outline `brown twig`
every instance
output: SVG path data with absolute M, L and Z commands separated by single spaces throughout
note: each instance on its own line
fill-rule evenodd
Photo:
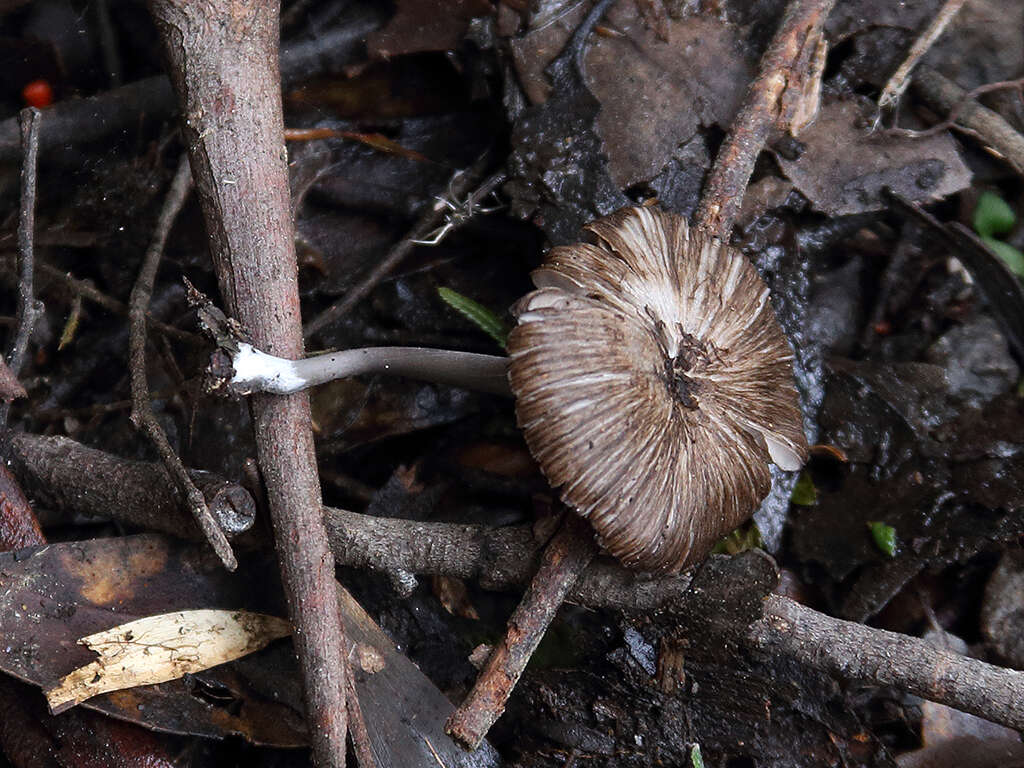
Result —
M 964 92 L 962 97 L 949 111 L 944 120 L 922 130 L 905 129 L 896 127 L 886 129 L 885 134 L 904 138 L 919 139 L 928 137 L 950 129 L 955 129 L 977 138 L 982 138 L 977 132 L 963 125 L 959 125 L 957 121 L 963 109 L 979 97 L 986 94 L 1006 90 L 1017 90 L 1019 95 L 1024 87 L 1024 77 L 1020 79 L 992 82 Z
M 747 641 L 760 650 L 787 655 L 848 680 L 860 679 L 893 686 L 1019 729 L 1021 713 L 1007 694 L 986 699 L 993 680 L 996 692 L 1013 692 L 1020 702 L 1021 674 L 960 657 L 949 658 L 917 639 L 832 618 L 775 595 L 765 603 L 764 618 L 749 628 Z M 332 531 L 332 544 L 339 562 L 358 567 L 401 568 L 423 575 L 443 574 L 476 580 L 487 589 L 508 589 L 528 580 L 541 552 L 529 526 L 490 529 L 477 526 L 385 519 L 327 508 L 323 511 Z M 51 438 L 7 432 L 0 451 L 26 489 L 49 506 L 91 514 L 109 512 L 112 517 L 159 530 L 181 528 L 180 510 L 167 526 L 160 526 L 161 509 L 154 509 L 151 518 L 144 516 L 148 497 L 162 498 L 159 483 L 169 483 L 159 465 L 127 461 L 63 438 Z M 608 559 L 590 564 L 568 597 L 581 605 L 641 614 L 668 608 L 678 609 L 685 603 L 692 575 L 647 577 L 627 571 Z M 36 543 L 34 529 L 13 528 L 18 546 Z M 955 682 L 948 686 L 931 673 L 949 663 Z M 0 527 L 9 515 L 7 507 L 0 507 Z M 27 508 L 27 502 L 14 505 L 14 510 Z
M 509 621 L 506 635 L 492 651 L 485 666 L 472 690 L 448 720 L 446 730 L 455 740 L 474 750 L 504 711 L 508 698 L 561 604 L 579 576 L 598 551 L 590 525 L 570 512 L 566 520 L 544 552 L 540 568 Z
M 304 333 L 307 340 L 348 313 L 403 261 L 419 241 L 424 239 L 440 225 L 445 214 L 449 209 L 444 199 L 439 199 L 427 208 L 413 227 L 385 256 L 372 270 L 329 307 L 321 312 L 304 326 Z M 456 173 L 449 184 L 448 191 L 454 204 L 475 185 L 484 172 L 488 156 L 484 154 L 471 168 Z M 504 181 L 505 175 L 500 173 L 492 176 L 471 193 L 466 205 L 475 206 Z
M 232 314 L 247 328 L 256 347 L 293 360 L 303 355 L 303 345 L 278 66 L 279 3 L 210 3 L 203 0 L 150 0 L 150 8 L 162 40 L 170 74 L 184 116 L 183 127 L 222 296 Z M 259 464 L 265 482 L 286 598 L 295 630 L 294 643 L 301 667 L 314 763 L 322 768 L 344 766 L 346 757 L 345 638 L 335 593 L 334 563 L 324 530 L 308 397 L 303 393 L 287 396 L 255 395 L 249 398 Z
M 237 569 L 237 561 L 223 530 L 219 526 L 207 506 L 204 496 L 192 481 L 181 460 L 174 451 L 152 410 L 146 372 L 146 327 L 145 314 L 149 304 L 162 254 L 173 223 L 191 191 L 191 176 L 187 160 L 183 155 L 161 210 L 150 246 L 147 250 L 130 298 L 129 358 L 132 399 L 131 421 L 153 444 L 175 486 L 178 495 L 185 505 L 215 552 L 229 571 Z
M 351 663 L 351 656 L 346 654 L 346 701 L 349 723 L 349 734 L 358 765 L 362 768 L 377 768 L 377 762 L 374 756 L 372 744 L 360 704 Z
M 695 224 L 725 241 L 741 208 L 743 197 L 756 160 L 778 119 L 783 116 L 785 98 L 790 81 L 803 82 L 798 69 L 810 66 L 817 50 L 823 25 L 835 0 L 791 0 L 777 32 L 762 58 L 758 76 L 750 85 L 742 105 L 718 154 L 705 184 L 701 200 L 694 218 Z
M 789 657 L 816 669 L 824 670 L 845 680 L 865 680 L 888 686 L 971 713 L 1018 730 L 1024 730 L 1024 672 L 1005 669 L 934 647 L 920 639 L 829 617 L 784 597 L 772 595 L 766 599 L 764 618 L 751 626 L 748 639 L 757 649 Z
M 17 323 L 6 361 L 10 374 L 15 377 L 19 375 L 26 355 L 29 341 L 38 317 L 43 312 L 41 303 L 35 299 L 33 286 L 34 268 L 34 242 L 37 164 L 41 113 L 36 108 L 27 108 L 19 114 L 23 158 L 22 163 L 19 215 L 17 238 L 17 255 L 19 275 L 17 305 Z M 9 403 L 0 403 L 0 428 L 6 424 L 9 408 Z
M 940 114 L 950 115 L 946 122 L 956 119 L 951 125 L 942 127 L 954 127 L 979 139 L 1001 157 L 1020 175 L 1024 175 L 1024 137 L 997 113 L 970 98 L 970 93 L 932 69 L 921 67 L 911 81 L 911 91 L 930 108 Z M 1003 84 L 995 82 L 992 89 Z
M 31 496 L 51 509 L 116 520 L 138 527 L 190 538 L 202 538 L 193 518 L 178 503 L 174 485 L 161 463 L 128 460 L 84 445 L 65 437 L 37 435 L 6 430 L 0 433 L 0 454 Z M 254 523 L 256 511 L 254 499 L 244 488 L 215 474 L 199 470 L 188 470 L 190 479 L 202 492 L 208 506 L 222 529 L 234 536 L 248 530 Z

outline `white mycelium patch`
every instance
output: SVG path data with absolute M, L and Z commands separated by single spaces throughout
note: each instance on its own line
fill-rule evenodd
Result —
M 518 418 L 532 452 L 564 501 L 592 522 L 606 548 L 628 565 L 651 571 L 675 571 L 704 557 L 716 540 L 747 519 L 770 488 L 770 462 L 790 471 L 806 460 L 807 446 L 791 368 L 791 351 L 773 313 L 767 288 L 743 255 L 688 227 L 683 218 L 651 208 L 629 208 L 587 226 L 599 242 L 554 248 L 533 276 L 537 288 L 517 305 L 519 324 L 509 337 L 510 377 Z
M 289 394 L 300 390 L 309 385 L 305 378 L 296 372 L 295 362 L 265 353 L 246 343 L 239 343 L 237 352 L 231 357 L 234 374 L 230 384 L 240 392 L 251 391 L 261 391 L 279 394 Z

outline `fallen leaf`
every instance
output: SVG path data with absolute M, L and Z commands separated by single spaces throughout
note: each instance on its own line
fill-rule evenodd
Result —
M 865 112 L 856 101 L 839 101 L 823 106 L 814 122 L 799 137 L 806 147 L 797 159 L 789 159 L 776 152 L 779 166 L 800 192 L 810 200 L 815 209 L 831 215 L 844 215 L 884 209 L 888 204 L 879 195 L 885 186 L 913 201 L 938 199 L 969 186 L 971 174 L 961 158 L 954 140 L 946 133 L 916 139 L 902 138 L 871 131 Z
M 187 674 L 199 672 L 249 654 L 292 632 L 289 621 L 269 615 L 249 612 L 200 609 L 151 616 L 133 621 L 81 638 L 78 642 L 99 654 L 100 658 L 92 663 L 76 669 L 61 679 L 58 685 L 44 692 L 52 713 L 57 714 L 98 694 L 178 679 Z

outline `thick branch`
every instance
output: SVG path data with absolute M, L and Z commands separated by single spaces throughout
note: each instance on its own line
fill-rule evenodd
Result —
M 764 618 L 751 626 L 748 639 L 756 647 L 774 654 L 789 656 L 808 666 L 825 671 L 845 680 L 864 680 L 898 689 L 984 718 L 1018 730 L 1024 730 L 1024 672 L 1001 668 L 964 656 L 936 648 L 920 639 L 830 617 L 784 597 L 772 594 L 766 601 Z
M 36 435 L 9 431 L 0 432 L 0 456 L 34 500 L 51 509 L 116 520 L 138 527 L 190 538 L 200 538 L 201 534 L 192 518 L 178 503 L 172 482 L 161 463 L 133 461 L 89 447 L 65 437 Z M 256 506 L 251 494 L 239 485 L 214 474 L 199 470 L 189 470 L 189 477 L 202 491 L 207 504 L 221 528 L 231 535 L 237 535 L 251 528 L 255 519 Z
M 704 188 L 700 204 L 694 218 L 695 224 L 726 241 L 742 205 L 743 197 L 757 158 L 779 118 L 784 116 L 784 96 L 791 82 L 800 82 L 804 79 L 799 69 L 809 67 L 820 37 L 821 30 L 835 0 L 791 0 L 780 26 L 761 61 L 758 76 L 750 85 L 744 101 L 717 156 Z
M 299 301 L 278 68 L 278 2 L 206 2 L 202 0 L 151 0 L 150 6 L 165 47 L 172 82 L 182 109 L 193 176 L 203 209 L 221 292 L 230 312 L 249 330 L 256 345 L 272 354 L 297 360 L 303 353 Z M 284 396 L 256 395 L 250 399 L 259 463 L 266 486 L 286 596 L 295 629 L 295 643 L 303 679 L 314 761 L 322 768 L 345 765 L 346 729 L 344 634 L 335 594 L 334 563 L 323 526 L 308 398 L 302 393 Z

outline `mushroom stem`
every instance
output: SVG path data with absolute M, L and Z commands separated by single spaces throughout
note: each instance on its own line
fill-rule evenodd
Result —
M 504 710 L 509 697 L 561 604 L 579 577 L 598 551 L 592 530 L 587 522 L 568 512 L 559 530 L 544 550 L 539 568 L 517 608 L 509 619 L 506 635 L 491 653 L 472 690 L 448 720 L 445 727 L 447 733 L 469 749 L 476 749 Z
M 507 358 L 459 351 L 414 347 L 374 347 L 339 351 L 293 361 L 267 354 L 246 343 L 238 343 L 238 351 L 232 354 L 233 377 L 230 382 L 233 389 L 242 393 L 263 392 L 289 394 L 336 379 L 367 373 L 379 373 L 402 376 L 496 394 L 511 396 L 507 378 Z

